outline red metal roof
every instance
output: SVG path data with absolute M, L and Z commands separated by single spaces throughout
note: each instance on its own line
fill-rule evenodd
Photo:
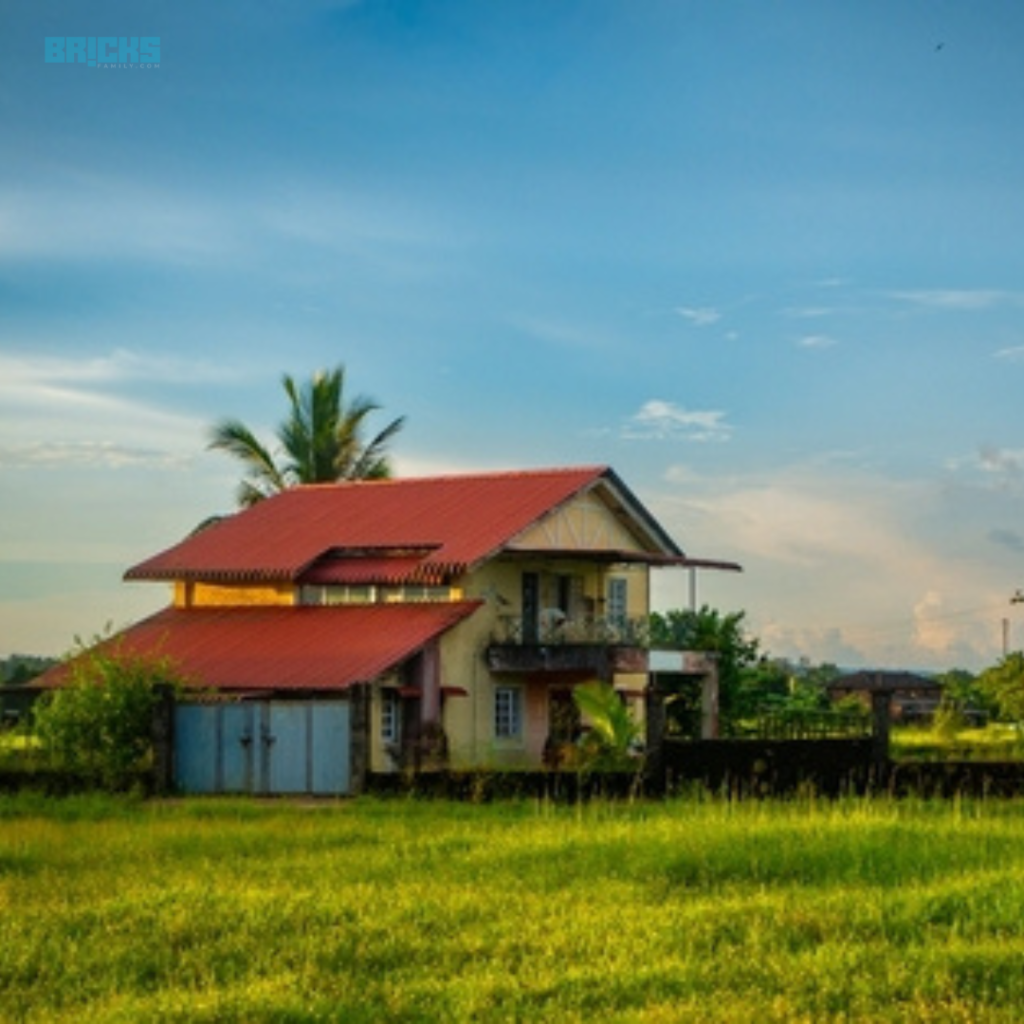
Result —
M 128 570 L 127 579 L 198 579 L 227 582 L 294 581 L 328 553 L 350 549 L 421 549 L 427 552 L 411 570 L 408 579 L 426 583 L 448 579 L 500 550 L 518 534 L 574 496 L 604 480 L 629 506 L 650 537 L 652 549 L 674 556 L 682 553 L 608 467 L 584 467 L 317 485 L 293 488 L 205 528 L 178 544 Z
M 387 555 L 348 557 L 328 557 L 314 563 L 312 567 L 301 574 L 297 580 L 300 584 L 323 585 L 397 584 L 414 575 L 425 555 Z
M 408 658 L 434 638 L 468 617 L 480 606 L 479 602 L 447 603 L 206 608 L 168 608 L 124 631 L 111 642 L 122 642 L 127 653 L 150 653 L 170 659 L 192 685 L 229 691 L 336 690 L 374 679 Z M 61 673 L 56 673 L 44 682 L 59 686 Z

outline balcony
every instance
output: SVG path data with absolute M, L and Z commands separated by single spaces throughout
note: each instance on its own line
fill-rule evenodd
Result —
M 524 630 L 522 620 L 515 617 L 505 617 L 485 651 L 485 662 L 492 672 L 542 674 L 585 674 L 607 680 L 617 673 L 646 673 L 648 660 L 644 633 L 646 620 L 627 620 L 616 622 L 595 619 L 573 620 L 565 618 L 543 621 L 533 630 Z

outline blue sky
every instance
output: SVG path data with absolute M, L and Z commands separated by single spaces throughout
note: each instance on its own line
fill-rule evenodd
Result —
M 58 3 L 14 0 L 0 14 L 0 653 L 59 653 L 110 623 L 122 625 L 164 604 L 163 587 L 120 582 L 124 569 L 174 542 L 209 514 L 231 509 L 237 472 L 226 456 L 205 451 L 207 427 L 221 415 L 238 415 L 268 437 L 284 409 L 279 377 L 345 363 L 353 387 L 409 421 L 393 448 L 399 474 L 588 463 L 612 464 L 690 554 L 741 561 L 743 575 L 700 575 L 699 600 L 741 610 L 769 654 L 852 665 L 979 669 L 999 658 L 1003 642 L 1024 645 L 1024 607 L 1008 600 L 1024 579 L 1024 120 L 1024 9 L 1016 2 L 775 0 L 510 0 L 499 2 Z M 159 69 L 45 63 L 46 36 L 159 36 Z M 655 591 L 663 608 L 687 603 L 686 576 L 661 573 Z

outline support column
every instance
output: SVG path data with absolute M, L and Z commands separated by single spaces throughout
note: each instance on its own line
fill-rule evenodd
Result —
M 889 762 L 890 729 L 891 725 L 890 707 L 892 693 L 888 689 L 872 691 L 872 756 L 873 766 L 877 778 L 883 778 L 888 768 Z
M 648 679 L 648 684 L 645 694 L 645 747 L 646 751 L 645 768 L 648 778 L 659 782 L 659 790 L 665 789 L 663 744 L 666 727 L 665 693 L 659 688 L 657 674 L 651 673 Z
M 153 787 L 155 795 L 165 795 L 171 793 L 174 787 L 174 718 L 175 700 L 173 688 L 164 684 L 160 684 L 156 687 L 158 699 L 154 710 L 152 728 L 153 750 Z
M 441 713 L 440 668 L 439 648 L 436 642 L 432 642 L 422 649 L 419 655 L 418 674 L 418 683 L 421 693 L 421 720 L 423 724 L 439 722 Z
M 705 653 L 704 657 L 706 665 L 701 681 L 701 739 L 717 739 L 720 731 L 720 719 L 719 708 L 720 690 L 717 657 Z

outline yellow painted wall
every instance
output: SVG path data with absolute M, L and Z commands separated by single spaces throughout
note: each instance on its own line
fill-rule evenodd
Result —
M 199 582 L 192 583 L 179 581 L 175 583 L 174 602 L 176 607 L 219 607 L 242 606 L 283 606 L 296 604 L 296 590 L 291 584 L 251 586 L 217 585 Z

